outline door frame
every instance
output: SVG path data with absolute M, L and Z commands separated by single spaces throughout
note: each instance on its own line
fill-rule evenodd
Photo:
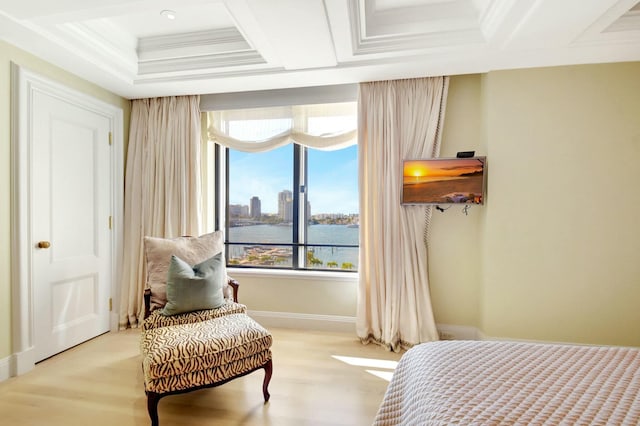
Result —
M 118 331 L 118 304 L 120 268 L 121 264 L 124 172 L 123 163 L 123 113 L 122 109 L 48 79 L 12 62 L 11 68 L 11 269 L 12 310 L 10 376 L 25 374 L 35 366 L 34 339 L 34 309 L 32 273 L 32 240 L 31 207 L 33 203 L 31 163 L 32 153 L 33 93 L 43 93 L 105 117 L 109 119 L 112 135 L 110 155 L 111 169 L 111 203 L 112 219 L 110 296 L 114 302 L 110 317 L 110 331 Z

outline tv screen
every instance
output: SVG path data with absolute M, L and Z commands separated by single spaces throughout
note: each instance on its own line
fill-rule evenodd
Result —
M 486 157 L 474 157 L 470 158 L 442 158 L 407 160 L 403 161 L 403 177 L 402 204 L 483 204 L 485 193 L 485 171 Z

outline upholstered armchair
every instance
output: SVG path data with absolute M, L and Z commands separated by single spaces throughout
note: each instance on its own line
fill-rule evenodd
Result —
M 263 394 L 265 404 L 270 398 L 268 387 L 272 373 L 271 334 L 246 314 L 246 306 L 238 303 L 238 283 L 227 276 L 223 255 L 223 233 L 218 231 L 198 237 L 183 237 L 172 239 L 145 237 L 145 255 L 147 267 L 147 282 L 144 296 L 145 312 L 141 336 L 141 350 L 145 390 L 149 415 L 153 426 L 158 426 L 158 402 L 163 396 L 217 386 L 260 369 L 264 369 Z

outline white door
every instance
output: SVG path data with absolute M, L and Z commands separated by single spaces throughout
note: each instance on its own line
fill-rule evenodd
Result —
M 105 332 L 109 330 L 109 304 L 111 280 L 111 174 L 109 135 L 111 124 L 109 118 L 66 101 L 49 93 L 35 92 L 32 99 L 32 151 L 30 156 L 32 176 L 31 220 L 33 297 L 34 345 L 36 362 L 44 359 Z

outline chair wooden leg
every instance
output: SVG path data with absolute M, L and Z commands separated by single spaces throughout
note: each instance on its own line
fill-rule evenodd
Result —
M 265 371 L 265 376 L 263 382 L 263 394 L 265 402 L 266 403 L 270 400 L 270 395 L 268 391 L 268 387 L 272 376 L 272 371 L 273 369 L 272 364 L 272 360 L 269 360 L 265 365 L 264 367 Z
M 151 426 L 159 426 L 158 411 L 158 404 L 160 397 L 159 393 L 151 392 L 146 392 L 147 396 L 147 405 L 148 411 L 151 421 Z

